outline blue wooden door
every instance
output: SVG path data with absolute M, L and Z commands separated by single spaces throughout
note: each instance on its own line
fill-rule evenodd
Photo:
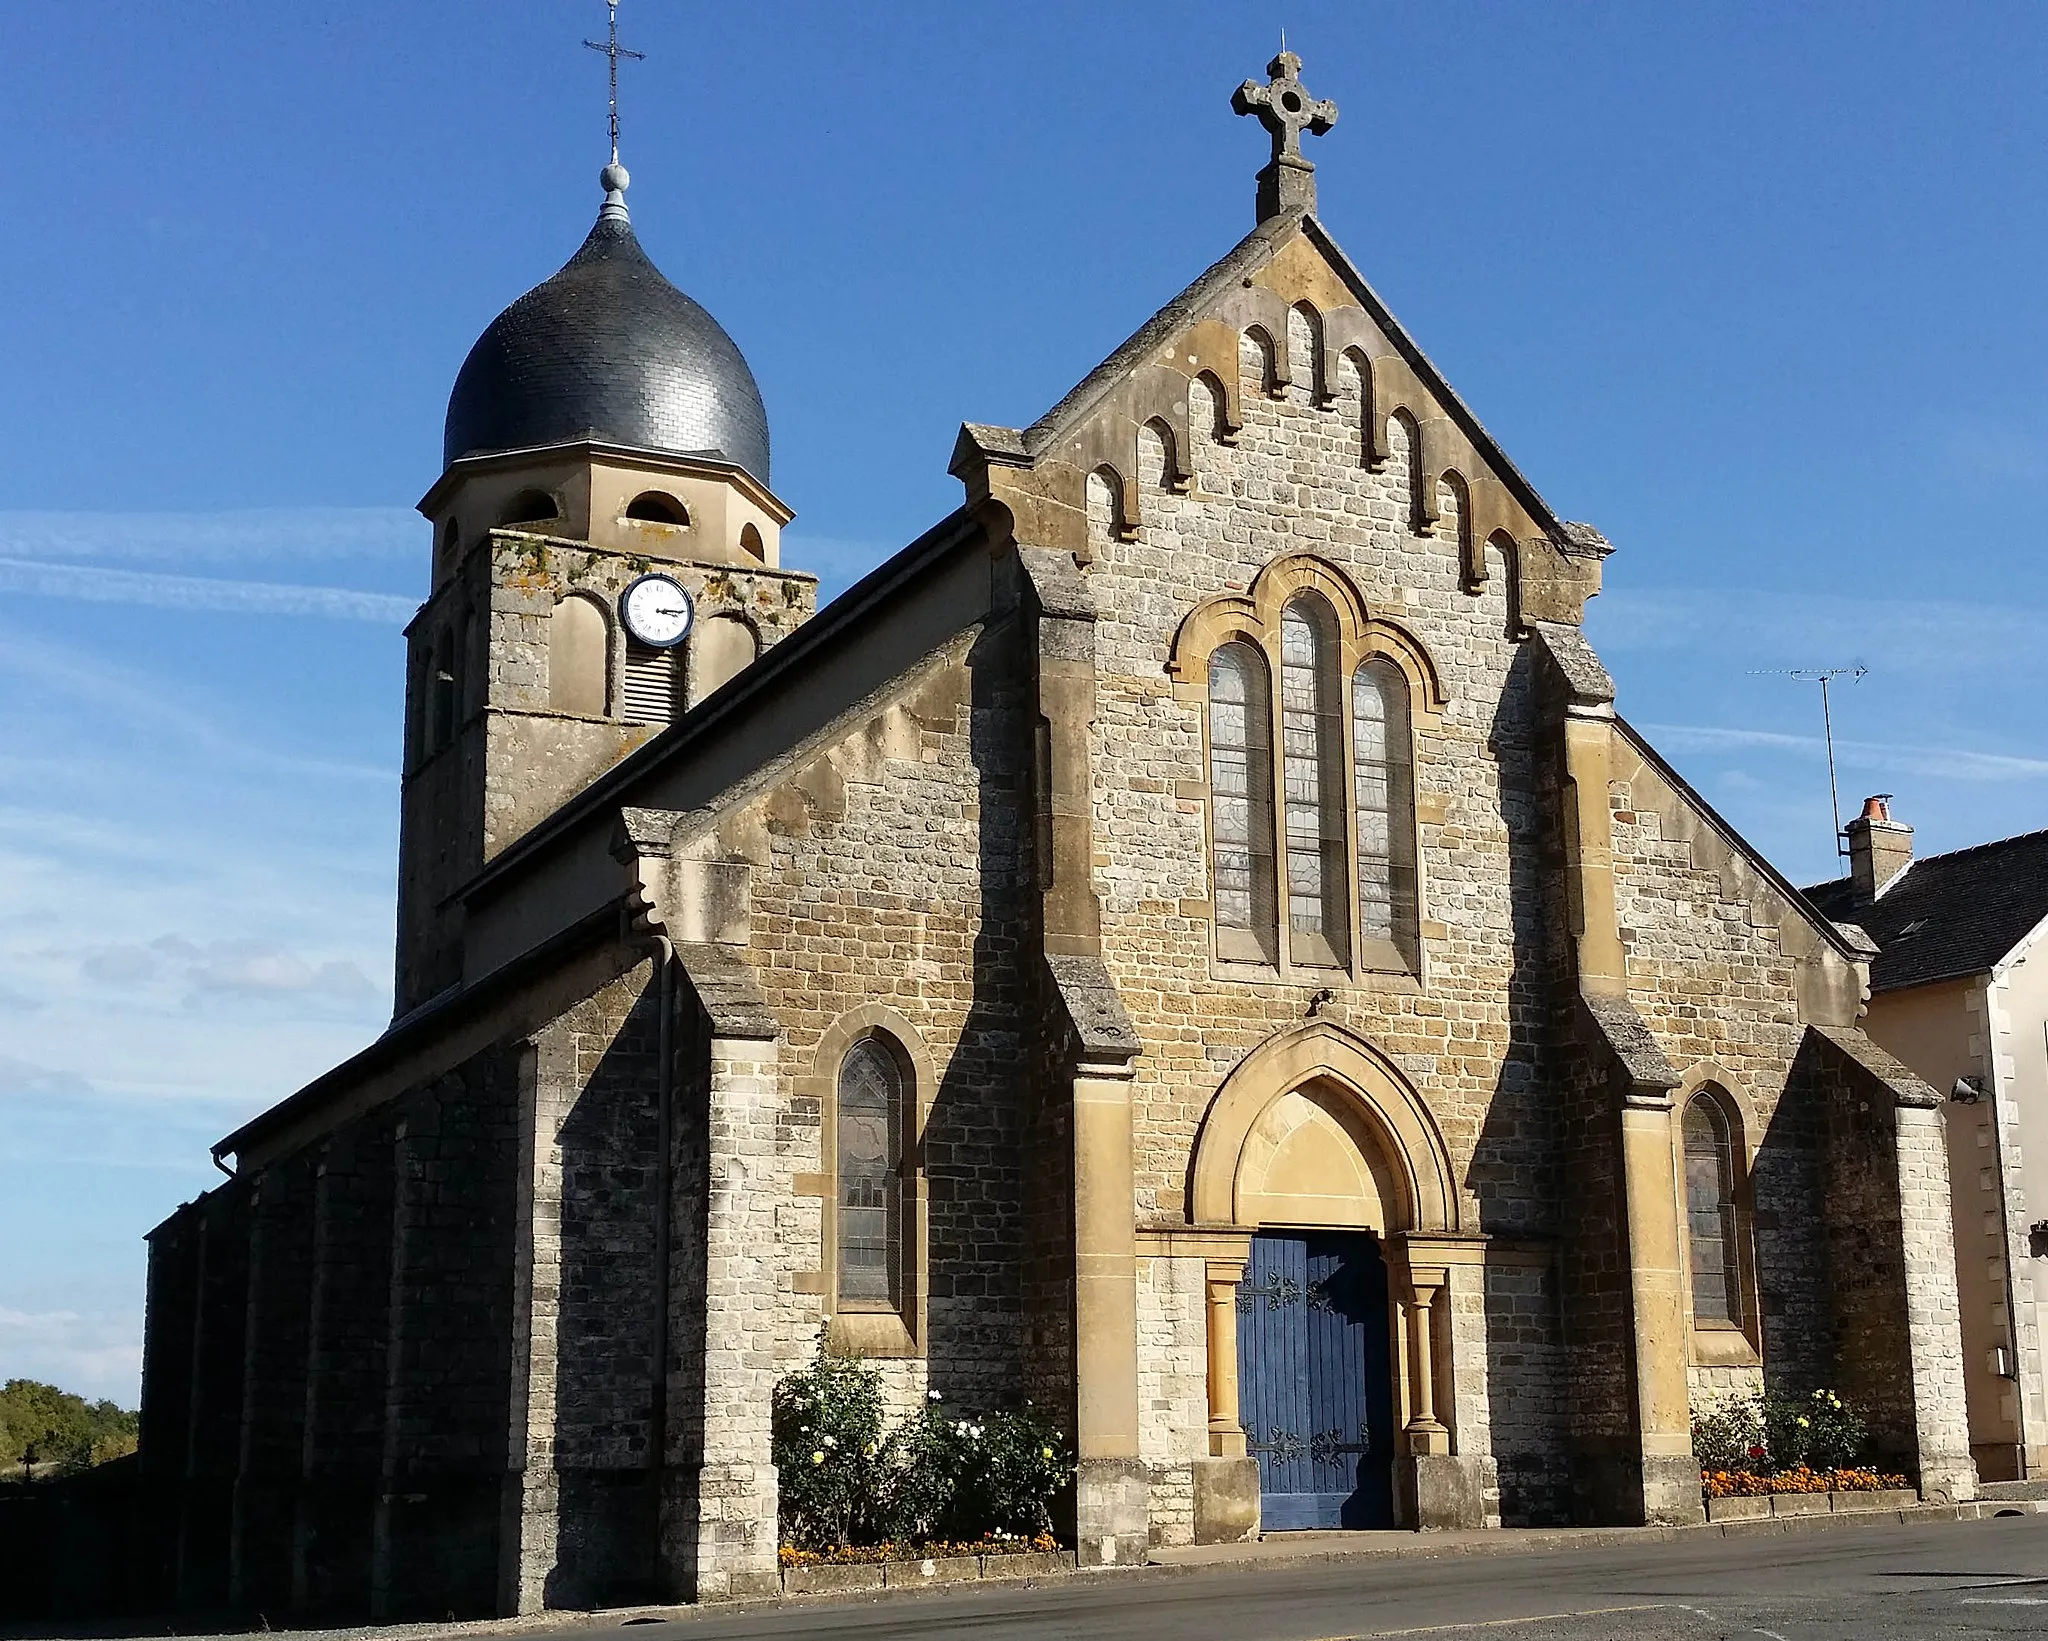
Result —
M 1259 1467 L 1264 1530 L 1391 1527 L 1393 1420 L 1386 1271 L 1375 1238 L 1364 1233 L 1258 1234 L 1238 1299 L 1241 1418 Z

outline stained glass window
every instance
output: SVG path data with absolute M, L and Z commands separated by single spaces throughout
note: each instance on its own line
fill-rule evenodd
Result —
M 1289 604 L 1281 616 L 1282 738 L 1287 898 L 1291 956 L 1296 963 L 1330 965 L 1344 963 L 1347 939 L 1345 903 L 1349 893 L 1342 774 L 1342 728 L 1334 622 L 1320 598 L 1302 597 Z
M 837 1089 L 837 1229 L 838 1299 L 852 1308 L 902 1308 L 902 1256 L 903 1149 L 906 1079 L 898 1055 L 881 1039 L 870 1035 L 855 1042 L 840 1065 Z
M 1354 791 L 1358 836 L 1358 870 L 1361 937 L 1392 942 L 1412 961 L 1417 907 L 1413 804 L 1413 777 L 1407 681 L 1397 665 L 1383 657 L 1374 657 L 1359 667 L 1353 679 Z
M 1217 649 L 1210 663 L 1210 784 L 1214 864 L 1214 904 L 1221 957 L 1271 961 L 1276 911 L 1272 809 L 1271 723 L 1266 664 L 1263 655 L 1250 643 L 1236 640 Z
M 1684 1163 L 1693 1308 L 1695 1321 L 1730 1324 L 1740 1319 L 1732 1143 L 1727 1116 L 1710 1096 L 1698 1096 L 1687 1106 L 1683 1120 Z

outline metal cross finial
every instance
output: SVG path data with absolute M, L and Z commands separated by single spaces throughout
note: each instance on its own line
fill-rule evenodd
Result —
M 1268 65 L 1269 81 L 1265 86 L 1249 79 L 1233 94 L 1232 107 L 1240 115 L 1255 114 L 1273 138 L 1273 159 L 1306 162 L 1301 154 L 1300 137 L 1304 129 L 1315 136 L 1327 133 L 1335 124 L 1339 114 L 1335 101 L 1313 99 L 1300 82 L 1301 58 L 1284 48 Z
M 621 57 L 644 61 L 644 53 L 622 47 L 618 40 L 617 17 L 617 0 L 607 0 L 609 17 L 608 40 L 604 43 L 586 39 L 583 43 L 589 48 L 606 54 L 609 60 L 609 124 L 611 161 L 615 166 L 619 161 L 618 65 Z

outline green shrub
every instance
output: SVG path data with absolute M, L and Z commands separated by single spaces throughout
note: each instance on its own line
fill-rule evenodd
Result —
M 1769 1473 L 1802 1467 L 1823 1471 L 1851 1467 L 1867 1456 L 1868 1427 L 1858 1407 L 1831 1390 L 1817 1390 L 1802 1398 L 1771 1391 L 1760 1396 L 1732 1397 L 1691 1416 L 1693 1450 L 1703 1470 Z
M 812 1365 L 779 1381 L 772 1395 L 772 1456 L 779 1472 L 781 1530 L 784 1541 L 808 1548 L 873 1541 L 885 1505 L 882 1473 L 883 1421 L 879 1375 L 872 1365 L 828 1356 L 821 1347 Z
M 782 1542 L 804 1550 L 889 1542 L 976 1541 L 995 1535 L 1029 1538 L 1051 1531 L 1051 1503 L 1073 1475 L 1074 1462 L 1062 1436 L 1027 1407 L 973 1416 L 948 1408 L 935 1392 L 918 1411 L 885 1432 L 878 1370 L 868 1363 L 831 1357 L 821 1346 L 813 1363 L 779 1382 L 773 1394 L 773 1453 L 780 1472 Z

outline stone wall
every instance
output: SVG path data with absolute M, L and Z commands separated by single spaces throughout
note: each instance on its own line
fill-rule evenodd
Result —
M 309 1300 L 308 1383 L 304 1469 L 296 1531 L 294 1607 L 316 1613 L 365 1608 L 371 1579 L 373 1522 L 382 1488 L 383 1432 L 389 1367 L 391 1275 L 397 1112 L 376 1111 L 336 1131 L 321 1148 L 315 1197 L 313 1267 Z
M 1194 1541 L 1193 1462 L 1208 1457 L 1206 1261 L 1200 1258 L 1152 1257 L 1138 1260 L 1138 1392 L 1140 1455 L 1150 1471 L 1150 1532 L 1154 1545 L 1182 1545 Z

